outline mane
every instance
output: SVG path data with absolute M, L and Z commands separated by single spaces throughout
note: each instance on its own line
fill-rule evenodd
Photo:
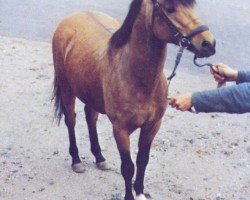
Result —
M 143 0 L 133 0 L 131 4 L 130 3 L 130 8 L 128 13 L 122 25 L 113 35 L 110 40 L 110 46 L 113 48 L 120 48 L 125 44 L 127 43 L 130 38 L 132 31 L 134 23 L 140 11 Z M 164 0 L 167 2 L 176 5 L 181 4 L 184 6 L 192 6 L 197 2 L 194 0 Z
M 118 48 L 122 47 L 123 45 L 127 43 L 130 38 L 130 34 L 131 35 L 134 23 L 140 11 L 143 0 L 133 0 L 133 2 L 131 3 L 129 11 L 120 29 L 117 30 L 113 35 L 110 40 L 110 43 L 111 47 Z

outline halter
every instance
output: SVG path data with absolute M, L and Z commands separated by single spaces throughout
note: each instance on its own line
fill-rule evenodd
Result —
M 192 44 L 191 39 L 198 34 L 203 33 L 201 32 L 207 31 L 209 30 L 208 26 L 204 25 L 202 25 L 193 30 L 187 35 L 185 36 L 180 32 L 169 18 L 166 13 L 166 11 L 164 7 L 155 0 L 152 0 L 153 6 L 154 6 L 153 17 L 155 16 L 155 12 L 157 12 L 162 19 L 166 22 L 170 30 L 170 31 L 178 41 L 179 43 L 180 49 L 176 56 L 175 65 L 172 74 L 168 77 L 169 83 L 169 85 L 171 81 L 176 74 L 176 71 L 182 57 L 185 48 L 186 50 L 187 48 L 195 52 L 199 52 L 198 51 L 194 45 Z M 211 66 L 211 64 L 210 63 L 202 65 L 199 65 L 196 61 L 197 57 L 195 55 L 194 60 L 194 62 L 196 66 L 202 67 L 208 65 L 206 66 Z

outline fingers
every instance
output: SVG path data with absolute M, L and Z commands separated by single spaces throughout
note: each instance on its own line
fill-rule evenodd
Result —
M 219 70 L 218 67 L 213 65 L 210 70 L 211 74 L 215 74 L 218 73 Z
M 170 99 L 169 103 L 172 107 L 177 109 L 178 110 L 182 111 L 186 111 L 190 109 L 192 107 L 191 103 L 192 95 L 191 93 L 187 93 L 185 94 L 178 94 L 173 97 Z
M 214 63 L 213 66 L 217 68 L 223 69 L 230 68 L 230 67 L 223 63 Z
M 221 83 L 226 81 L 226 77 L 225 77 L 223 72 L 219 66 L 217 64 L 216 66 L 212 66 L 210 71 L 212 75 L 213 75 L 216 82 Z
M 177 98 L 176 100 L 176 96 L 174 97 L 168 98 L 169 100 L 169 105 L 173 107 L 174 108 L 178 107 L 179 106 L 176 102 Z
M 218 74 L 215 74 L 213 75 L 216 82 L 221 83 L 219 82 L 224 82 L 225 81 L 225 77 L 222 76 Z
M 177 98 L 174 97 L 170 98 L 169 104 L 172 108 L 176 108 L 178 110 L 179 109 L 179 105 L 180 104 L 176 103 L 176 99 Z
M 174 104 L 176 105 L 172 105 L 172 107 L 179 111 L 183 111 L 181 112 L 187 111 L 190 109 L 184 106 L 179 104 Z
M 228 66 L 222 63 L 216 63 L 214 64 L 213 64 L 212 68 L 211 68 L 213 72 L 213 75 L 215 73 L 224 77 L 225 77 L 225 69 L 226 71 L 228 67 L 229 68 Z
M 181 110 L 180 104 L 178 103 L 176 103 L 176 99 L 175 98 L 171 98 L 173 99 L 169 102 L 169 105 L 171 105 L 171 107 L 176 109 L 177 110 Z
M 175 104 L 176 99 L 174 97 L 173 96 L 172 98 L 168 98 L 170 106 L 171 105 Z
M 217 74 L 225 78 L 226 81 L 236 81 L 238 76 L 238 71 L 233 69 L 227 65 L 222 63 L 215 63 L 211 69 L 211 72 L 214 76 L 217 72 Z
M 224 73 L 221 67 L 217 66 L 212 66 L 210 70 L 211 74 L 216 75 L 218 75 L 224 77 Z

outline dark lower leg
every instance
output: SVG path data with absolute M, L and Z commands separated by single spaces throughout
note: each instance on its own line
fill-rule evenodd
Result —
M 134 186 L 134 187 L 136 194 L 136 195 L 143 194 L 144 188 L 144 179 L 146 167 L 148 163 L 149 159 L 150 145 L 148 146 L 149 145 L 142 147 L 139 150 L 137 157 L 137 162 L 136 160 L 137 168 L 136 180 Z
M 134 198 L 132 192 L 132 180 L 134 173 L 134 165 L 131 158 L 130 153 L 130 140 L 129 136 L 130 134 L 128 130 L 120 129 L 122 128 L 118 125 L 120 124 L 113 124 L 113 129 L 114 135 L 117 145 L 120 154 L 121 160 L 121 172 L 125 182 L 125 188 L 126 192 L 125 196 L 125 200 L 134 200 Z
M 74 135 L 73 130 L 70 134 L 69 138 L 70 140 L 70 145 L 69 152 L 72 158 L 72 165 L 74 165 L 78 163 L 82 163 L 81 162 L 79 155 L 77 146 L 76 142 L 75 133 Z
M 137 164 L 137 169 L 136 180 L 134 186 L 135 191 L 137 195 L 143 194 L 144 188 L 144 179 L 146 167 L 149 161 L 149 155 L 152 142 L 156 134 L 159 129 L 161 122 L 161 120 L 153 124 L 148 124 L 150 125 L 145 124 L 141 129 L 141 131 L 139 141 L 139 152 L 138 152 L 136 164 Z
M 70 113 L 64 109 L 65 117 L 65 122 L 67 126 L 68 130 L 70 146 L 69 148 L 69 152 L 72 158 L 72 165 L 82 162 L 81 161 L 79 157 L 78 150 L 76 142 L 75 133 L 74 126 L 75 128 L 75 118 L 76 116 L 74 112 L 72 113 Z
M 123 176 L 125 182 L 126 192 L 125 196 L 125 200 L 134 200 L 134 198 L 132 192 L 132 180 L 134 173 L 134 165 L 131 159 L 131 157 L 129 152 L 120 152 L 121 160 L 122 164 L 121 165 L 121 172 Z
M 102 154 L 101 151 L 101 149 L 99 143 L 96 126 L 97 121 L 98 117 L 98 113 L 94 111 L 94 110 L 87 106 L 85 106 L 85 110 L 87 125 L 88 125 L 89 135 L 91 147 L 91 151 L 93 155 L 94 155 L 96 159 L 96 163 L 99 163 L 105 161 L 105 159 Z

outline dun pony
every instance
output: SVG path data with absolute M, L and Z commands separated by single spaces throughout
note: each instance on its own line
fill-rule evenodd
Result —
M 132 179 L 134 175 L 135 168 L 130 155 L 130 136 L 136 129 L 140 128 L 140 133 L 138 145 L 138 153 L 136 161 L 137 168 L 134 189 L 139 199 L 146 199 L 143 194 L 145 169 L 148 163 L 151 144 L 160 127 L 163 116 L 167 106 L 168 84 L 163 69 L 167 53 L 167 43 L 173 43 L 179 46 L 179 42 L 172 32 L 171 27 L 166 21 L 166 17 L 171 21 L 172 25 L 184 35 L 186 35 L 204 23 L 196 15 L 193 8 L 195 0 L 133 0 L 126 18 L 121 26 L 116 20 L 105 14 L 97 12 L 86 12 L 73 14 L 62 21 L 56 30 L 53 39 L 53 54 L 55 73 L 54 87 L 55 109 L 58 122 L 64 114 L 69 136 L 69 152 L 72 158 L 72 170 L 79 173 L 85 172 L 85 168 L 79 157 L 75 134 L 76 115 L 75 110 L 75 103 L 76 97 L 85 104 L 85 111 L 91 146 L 91 150 L 96 160 L 97 167 L 103 170 L 108 168 L 99 144 L 96 126 L 99 113 L 107 115 L 113 127 L 113 134 L 121 157 L 121 172 L 125 182 L 125 200 L 133 200 L 132 187 Z M 214 54 L 214 39 L 210 31 L 206 30 L 192 37 L 191 42 L 195 49 L 194 53 L 201 57 L 207 57 Z

